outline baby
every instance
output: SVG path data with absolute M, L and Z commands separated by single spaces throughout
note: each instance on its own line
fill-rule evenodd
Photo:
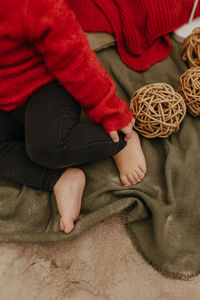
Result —
M 31 0 L 2 0 L 0 7 L 0 176 L 6 179 L 35 188 L 54 192 L 61 217 L 60 226 L 65 233 L 71 232 L 80 212 L 82 197 L 85 185 L 85 175 L 78 165 L 107 157 L 113 157 L 119 171 L 121 183 L 126 186 L 136 184 L 142 180 L 146 172 L 146 164 L 137 133 L 133 129 L 134 119 L 125 101 L 116 97 L 115 86 L 89 46 L 87 39 L 74 14 L 65 0 L 43 0 L 39 1 Z M 93 122 L 86 124 L 79 123 L 81 107 Z

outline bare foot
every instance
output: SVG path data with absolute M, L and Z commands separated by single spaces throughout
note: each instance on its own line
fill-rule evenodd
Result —
M 142 180 L 147 170 L 146 169 L 146 164 L 144 155 L 141 146 L 139 137 L 137 133 L 133 129 L 133 133 L 131 137 L 131 138 L 128 139 L 127 144 L 122 150 L 113 156 L 113 160 L 114 159 L 120 174 L 120 178 L 122 185 L 129 186 L 127 185 L 132 185 L 136 184 Z
M 60 229 L 66 233 L 70 233 L 74 228 L 74 221 L 77 220 L 80 212 L 82 197 L 85 185 L 85 175 L 83 171 L 77 168 L 68 168 L 61 176 L 54 187 L 54 191 L 58 207 L 59 212 L 61 216 L 60 223 Z

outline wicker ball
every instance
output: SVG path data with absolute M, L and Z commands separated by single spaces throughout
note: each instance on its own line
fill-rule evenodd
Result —
M 190 68 L 191 67 L 196 66 L 200 66 L 200 27 L 196 27 L 189 36 L 184 40 L 182 48 L 182 56 L 183 60 L 187 62 Z
M 181 76 L 180 79 L 180 84 L 178 88 L 178 91 L 182 96 L 185 102 L 189 112 L 195 117 L 200 116 L 200 67 L 192 67 L 184 72 Z
M 141 134 L 145 137 L 151 138 L 158 137 L 163 138 L 167 137 L 171 134 L 179 129 L 179 126 L 185 115 L 186 111 L 186 106 L 180 94 L 176 93 L 173 88 L 169 85 L 164 83 L 154 83 L 143 87 L 138 90 L 132 95 L 130 104 L 130 108 L 134 115 L 135 119 L 135 129 Z

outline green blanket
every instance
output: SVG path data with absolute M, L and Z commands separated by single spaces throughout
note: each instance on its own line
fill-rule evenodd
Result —
M 149 140 L 141 137 L 142 145 L 146 158 L 148 171 L 143 181 L 135 186 L 125 187 L 121 186 L 116 166 L 111 158 L 82 166 L 87 178 L 87 183 L 83 199 L 83 203 L 80 217 L 73 232 L 67 235 L 59 231 L 59 217 L 54 196 L 53 194 L 19 185 L 0 179 L 0 241 L 9 242 L 54 242 L 72 238 L 116 213 L 122 212 L 122 218 L 133 243 L 149 263 L 164 274 L 171 277 L 185 279 L 198 274 L 200 270 L 200 186 L 199 182 L 200 172 L 200 154 L 199 150 L 200 140 L 200 121 L 187 114 L 178 132 L 166 139 L 155 139 Z M 172 40 L 172 51 L 170 56 L 164 61 L 157 63 L 145 72 L 134 72 L 122 63 L 114 46 L 98 51 L 97 55 L 116 82 L 118 95 L 128 100 L 133 92 L 143 85 L 155 82 L 166 82 L 177 88 L 180 74 L 187 68 L 181 60 L 180 51 L 181 45 Z

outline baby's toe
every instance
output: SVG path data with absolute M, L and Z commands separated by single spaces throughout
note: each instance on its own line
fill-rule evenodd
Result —
M 60 226 L 61 230 L 65 232 L 66 233 L 70 233 L 74 228 L 74 223 L 72 219 L 71 218 L 61 217 L 60 224 Z
M 136 172 L 138 175 L 140 179 L 140 180 L 144 178 L 145 173 L 141 171 L 142 170 L 138 167 L 136 170 Z
M 133 176 L 136 182 L 137 183 L 141 181 L 141 179 L 137 172 L 135 172 L 137 171 L 133 172 Z
M 120 178 L 122 185 L 127 186 L 128 186 L 132 183 L 130 183 L 128 177 L 125 175 L 120 175 Z
M 61 231 L 64 231 L 64 225 L 61 217 L 60 220 L 60 227 Z
M 131 185 L 135 185 L 138 181 L 137 180 L 134 176 L 133 174 L 128 174 L 127 176 L 129 181 Z
M 139 166 L 140 171 L 145 175 L 147 171 L 146 165 L 143 165 Z M 144 176 L 143 175 L 143 177 L 144 177 Z

